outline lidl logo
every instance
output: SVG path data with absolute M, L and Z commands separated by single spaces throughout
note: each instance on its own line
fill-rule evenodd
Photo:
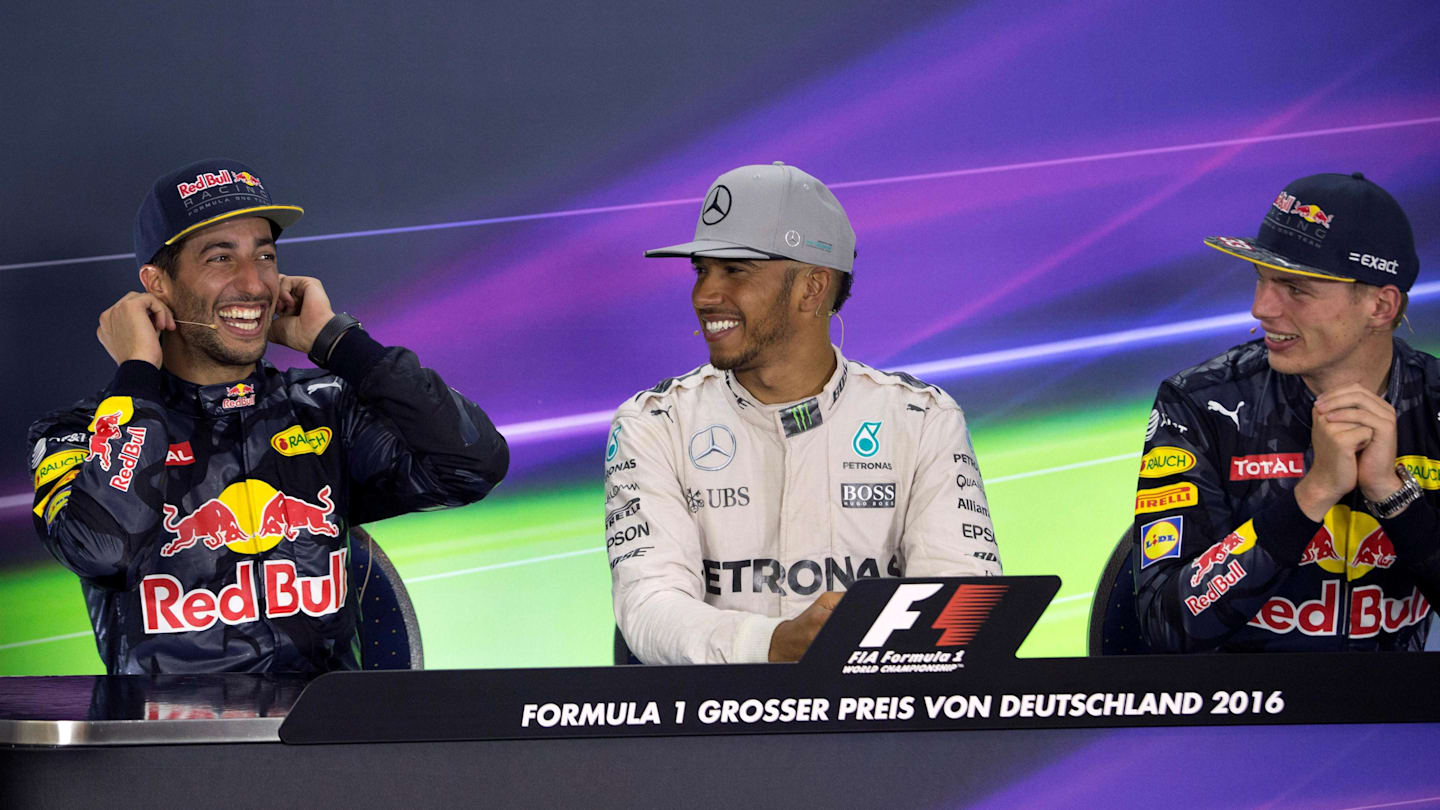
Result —
M 1141 531 L 1141 569 L 1162 559 L 1180 557 L 1181 539 L 1183 532 L 1183 516 L 1171 516 L 1142 525 Z

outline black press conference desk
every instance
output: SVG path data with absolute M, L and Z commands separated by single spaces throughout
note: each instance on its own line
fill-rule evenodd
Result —
M 1054 592 L 1011 579 L 996 591 L 966 591 L 966 581 L 942 581 L 933 594 L 859 582 L 800 664 L 337 673 L 314 680 L 241 675 L 0 678 L 0 807 L 70 807 L 142 800 L 151 806 L 685 806 L 994 806 L 1221 807 L 1256 806 L 1357 807 L 1399 803 L 1440 807 L 1440 654 L 1212 656 L 1016 660 L 1013 650 Z M 988 604 L 995 616 L 963 625 L 949 620 Z

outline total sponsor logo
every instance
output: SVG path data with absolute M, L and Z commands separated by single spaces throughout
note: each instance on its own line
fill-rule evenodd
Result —
M 221 588 L 218 593 L 202 587 L 186 591 L 178 579 L 168 574 L 156 574 L 143 578 L 140 587 L 145 634 L 158 634 L 201 631 L 220 623 L 233 626 L 258 621 L 260 609 L 257 598 L 253 559 L 236 563 L 234 582 Z M 348 594 L 347 550 L 341 549 L 329 554 L 328 574 L 308 577 L 299 575 L 293 560 L 268 560 L 263 563 L 262 574 L 266 618 L 283 618 L 301 614 L 316 617 L 332 614 L 343 608 Z
M 1347 581 L 1362 578 L 1375 568 L 1388 569 L 1396 563 L 1396 556 L 1393 544 L 1373 516 L 1362 510 L 1352 510 L 1344 505 L 1337 505 L 1328 511 L 1321 526 L 1301 553 L 1300 565 L 1314 564 L 1332 574 L 1345 573 Z
M 329 520 L 334 511 L 330 485 L 322 487 L 316 495 L 318 504 L 278 491 L 268 483 L 253 478 L 230 484 L 217 497 L 212 498 L 182 517 L 177 506 L 162 504 L 164 528 L 173 538 L 160 549 L 161 556 L 168 557 L 201 544 L 212 551 L 225 547 L 242 554 L 258 554 L 273 548 L 283 540 L 295 540 L 301 531 L 331 537 L 339 536 L 339 527 Z
M 863 482 L 861 483 L 840 483 L 840 491 L 842 507 L 847 508 L 894 508 L 896 504 L 896 484 L 892 482 Z
M 187 466 L 195 463 L 195 458 L 189 440 L 174 444 L 168 445 L 165 466 Z
M 254 187 L 263 185 L 257 177 L 250 173 L 245 171 L 234 173 L 227 169 L 223 169 L 218 172 L 198 174 L 194 182 L 180 182 L 176 187 L 181 200 L 185 200 L 194 195 L 208 189 L 232 184 L 237 182 Z
M 1283 597 L 1271 597 L 1247 624 L 1278 634 L 1297 632 L 1310 636 L 1335 636 L 1341 632 L 1340 582 L 1332 579 L 1322 583 L 1320 598 L 1297 603 Z M 1382 633 L 1395 633 L 1424 620 L 1432 608 L 1417 588 L 1404 598 L 1386 597 L 1380 585 L 1354 587 L 1350 595 L 1348 634 L 1349 638 L 1370 638 Z
M 1273 206 L 1282 213 L 1292 214 L 1310 222 L 1320 225 L 1328 230 L 1333 226 L 1334 222 L 1333 218 L 1316 205 L 1300 203 L 1295 196 L 1282 191 L 1273 202 Z
M 306 430 L 297 424 L 275 434 L 271 440 L 271 447 L 282 455 L 289 457 L 310 453 L 321 456 L 328 447 L 334 434 L 331 428 L 323 426 Z
M 253 405 L 255 401 L 255 387 L 242 382 L 226 388 L 226 397 L 221 404 L 222 409 L 229 410 Z
M 1165 517 L 1143 525 L 1140 532 L 1141 570 L 1162 559 L 1180 557 L 1181 539 L 1183 535 L 1183 515 Z
M 1397 458 L 1397 463 L 1404 465 L 1409 471 L 1421 488 L 1427 490 L 1435 490 L 1440 489 L 1440 461 L 1420 455 L 1407 455 Z
M 1198 488 L 1188 481 L 1175 484 L 1156 488 L 1138 490 L 1135 505 L 1135 515 L 1170 510 L 1199 504 Z
M 791 592 L 802 595 L 810 595 L 823 589 L 828 591 L 846 588 L 857 579 L 881 577 L 878 560 L 870 556 L 857 561 L 848 555 L 841 559 L 830 557 L 795 560 L 788 565 L 776 559 L 760 558 L 724 561 L 702 560 L 707 594 L 715 595 L 726 593 L 773 593 L 785 596 Z M 902 576 L 898 558 L 891 556 L 884 575 L 897 578 Z
M 1182 448 L 1167 446 L 1158 446 L 1145 453 L 1141 460 L 1139 474 L 1143 478 L 1158 478 L 1185 472 L 1195 467 L 1196 459 L 1194 454 Z
M 1236 481 L 1284 478 L 1300 478 L 1305 474 L 1303 453 L 1279 453 L 1252 455 L 1231 458 L 1230 473 L 1230 481 Z

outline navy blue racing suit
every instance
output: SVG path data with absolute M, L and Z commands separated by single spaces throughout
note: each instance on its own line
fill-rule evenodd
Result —
M 1440 361 L 1397 340 L 1385 398 L 1397 411 L 1397 457 L 1422 485 L 1423 497 L 1392 519 L 1377 519 L 1368 512 L 1358 488 L 1332 508 L 1321 523 L 1311 521 L 1297 505 L 1293 487 L 1312 465 L 1312 395 L 1300 377 L 1274 372 L 1262 341 L 1248 342 L 1170 378 L 1161 384 L 1150 419 L 1137 492 L 1135 523 L 1136 602 L 1143 634 L 1155 652 L 1411 650 L 1422 649 L 1440 583 Z
M 111 674 L 248 671 L 315 673 L 357 668 L 356 625 L 359 610 L 347 568 L 349 526 L 414 511 L 464 505 L 486 496 L 508 470 L 508 446 L 482 410 L 450 388 L 407 349 L 382 346 L 360 329 L 351 329 L 334 348 L 329 368 L 279 371 L 263 360 L 244 381 L 200 387 L 140 361 L 124 362 L 105 391 L 37 421 L 29 431 L 35 489 L 34 523 L 49 552 L 80 577 L 100 656 Z

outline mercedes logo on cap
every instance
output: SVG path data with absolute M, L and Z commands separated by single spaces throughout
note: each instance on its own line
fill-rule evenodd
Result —
M 692 463 L 698 469 L 712 471 L 723 469 L 732 461 L 736 451 L 736 440 L 731 430 L 727 426 L 715 424 L 701 429 L 693 434 L 689 442 L 689 456 Z
M 713 226 L 722 221 L 729 213 L 732 201 L 729 189 L 723 185 L 717 185 L 710 194 L 702 211 L 701 220 L 703 224 Z

